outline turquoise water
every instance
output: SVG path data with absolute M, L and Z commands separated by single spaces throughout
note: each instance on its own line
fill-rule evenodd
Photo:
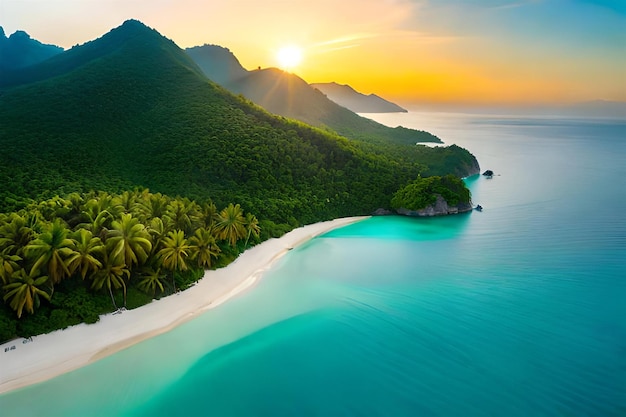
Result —
M 151 339 L 75 372 L 0 397 L 1 415 L 124 416 L 329 416 L 346 415 L 417 416 L 626 416 L 626 185 L 626 122 L 476 116 L 408 114 L 379 116 L 393 126 L 395 116 L 405 126 L 412 122 L 474 152 L 483 167 L 500 174 L 492 179 L 468 178 L 475 202 L 483 205 L 485 211 L 434 219 L 378 217 L 330 232 L 288 252 L 254 289 L 164 335 Z

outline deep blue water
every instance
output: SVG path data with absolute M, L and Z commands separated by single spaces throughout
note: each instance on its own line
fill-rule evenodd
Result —
M 477 156 L 483 169 L 495 170 L 494 179 L 474 177 L 468 179 L 475 203 L 480 203 L 485 211 L 432 219 L 377 217 L 317 237 L 283 257 L 254 289 L 164 335 L 151 339 L 75 372 L 0 397 L 1 415 L 254 416 L 626 416 L 626 121 L 410 113 L 375 116 L 382 122 L 422 128 L 467 148 Z

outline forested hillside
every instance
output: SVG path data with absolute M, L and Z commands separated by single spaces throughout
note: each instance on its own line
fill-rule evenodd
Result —
M 421 175 L 466 175 L 479 171 L 475 158 L 467 151 L 455 146 L 438 148 L 352 140 L 291 120 L 279 117 L 209 81 L 195 63 L 178 46 L 137 21 L 129 21 L 104 36 L 25 69 L 18 77 L 4 82 L 0 95 L 0 270 L 2 305 L 0 309 L 0 340 L 37 334 L 80 322 L 97 320 L 98 315 L 121 306 L 135 307 L 187 285 L 202 275 L 202 269 L 227 264 L 252 243 L 283 233 L 299 225 L 342 216 L 368 214 L 380 207 L 389 207 L 394 193 Z
M 387 207 L 392 193 L 419 175 L 453 173 L 462 176 L 475 169 L 475 159 L 466 151 L 456 147 L 435 149 L 425 147 L 363 144 L 315 129 L 301 123 L 272 116 L 260 108 L 208 81 L 190 58 L 172 42 L 137 21 L 130 21 L 99 39 L 61 54 L 32 69 L 34 82 L 6 90 L 0 97 L 0 118 L 3 122 L 0 145 L 10 151 L 0 154 L 0 211 L 12 210 L 24 205 L 27 199 L 88 190 L 119 191 L 140 187 L 169 194 L 212 199 L 221 206 L 235 200 L 259 216 L 280 223 L 302 223 L 351 214 L 366 214 L 379 207 Z

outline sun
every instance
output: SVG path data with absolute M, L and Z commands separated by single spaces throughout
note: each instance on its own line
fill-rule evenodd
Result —
M 285 46 L 278 50 L 276 57 L 280 67 L 284 70 L 291 70 L 298 66 L 302 62 L 303 56 L 302 49 L 293 45 Z

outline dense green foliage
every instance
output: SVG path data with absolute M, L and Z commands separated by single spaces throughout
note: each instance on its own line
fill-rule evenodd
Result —
M 207 80 L 191 60 L 176 45 L 138 23 L 123 26 L 84 47 L 89 58 L 100 50 L 107 52 L 98 59 L 89 60 L 73 49 L 52 59 L 62 68 L 72 68 L 65 74 L 10 89 L 0 96 L 0 146 L 7 151 L 0 153 L 0 211 L 11 211 L 24 206 L 29 200 L 94 189 L 115 192 L 141 187 L 169 194 L 201 199 L 211 197 L 219 206 L 235 201 L 261 218 L 275 223 L 294 226 L 319 220 L 355 214 L 367 214 L 379 207 L 387 207 L 392 193 L 417 175 L 446 174 L 467 175 L 477 165 L 472 155 L 457 147 L 437 148 L 356 142 L 312 128 L 302 123 L 273 116 L 243 98 L 234 96 Z
M 3 303 L 0 309 L 0 340 L 17 335 L 27 336 L 84 321 L 91 322 L 114 306 L 136 306 L 190 284 L 207 268 L 229 264 L 248 244 L 282 234 L 299 225 L 343 216 L 368 214 L 380 207 L 389 207 L 392 194 L 419 175 L 467 175 L 478 170 L 475 157 L 459 147 L 432 147 L 352 140 L 288 119 L 276 116 L 208 81 L 191 59 L 173 43 L 137 22 L 128 22 L 101 38 L 61 54 L 23 71 L 13 84 L 5 83 L 0 94 L 0 211 L 0 236 L 0 272 Z
M 469 190 L 461 179 L 452 175 L 435 176 L 424 178 L 420 177 L 395 193 L 390 203 L 394 209 L 403 208 L 410 210 L 417 210 L 422 209 L 436 202 L 437 195 L 441 195 L 446 202 L 451 206 L 456 206 L 462 203 L 470 203 L 471 199 L 471 195 Z
M 256 216 L 244 212 L 239 205 L 230 204 L 220 211 L 211 201 L 197 202 L 184 198 L 173 198 L 146 190 L 118 194 L 98 193 L 72 194 L 31 204 L 19 212 L 0 215 L 0 293 L 2 301 L 0 309 L 0 342 L 19 335 L 26 337 L 86 321 L 95 322 L 99 314 L 111 311 L 119 306 L 136 307 L 158 297 L 186 287 L 201 276 L 203 269 L 229 263 L 242 249 L 260 240 L 260 230 Z

